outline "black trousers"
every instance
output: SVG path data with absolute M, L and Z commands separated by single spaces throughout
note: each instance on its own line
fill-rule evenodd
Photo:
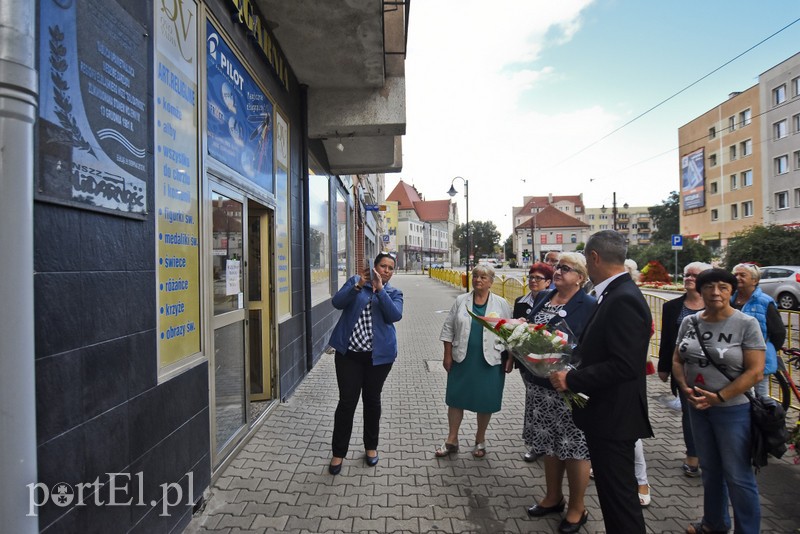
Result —
M 586 431 L 585 433 L 593 470 L 595 483 L 607 534 L 645 534 L 646 530 L 642 509 L 638 498 L 637 481 L 635 475 L 634 455 L 635 439 L 625 440 L 615 440 L 597 437 Z
M 373 365 L 371 352 L 348 352 L 344 354 L 337 351 L 335 355 L 335 364 L 339 395 L 339 401 L 335 412 L 332 445 L 333 456 L 344 458 L 348 452 L 355 411 L 360 397 L 363 403 L 363 411 L 364 429 L 363 438 L 365 450 L 374 450 L 378 447 L 381 410 L 381 395 L 383 386 L 393 364 Z

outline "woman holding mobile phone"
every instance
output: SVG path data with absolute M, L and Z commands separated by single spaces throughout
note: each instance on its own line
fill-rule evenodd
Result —
M 353 420 L 359 397 L 363 397 L 363 404 L 365 463 L 371 467 L 377 465 L 379 458 L 377 450 L 381 412 L 381 396 L 383 385 L 397 356 L 397 342 L 394 324 L 402 318 L 403 304 L 403 293 L 389 284 L 395 268 L 395 255 L 382 251 L 375 258 L 372 269 L 368 264 L 362 274 L 354 276 L 347 281 L 332 299 L 333 307 L 343 311 L 328 343 L 335 350 L 335 361 L 339 398 L 335 414 L 332 441 L 332 458 L 329 465 L 329 472 L 334 475 L 339 473 L 348 450 L 353 424 Z

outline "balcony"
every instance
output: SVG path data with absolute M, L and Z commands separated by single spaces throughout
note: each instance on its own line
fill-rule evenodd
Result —
M 639 233 L 645 234 L 649 234 L 651 231 L 652 230 L 648 227 L 641 227 L 641 225 L 638 229 Z
M 638 244 L 641 245 L 648 245 L 650 244 L 650 240 L 649 237 L 644 236 L 640 236 L 637 241 Z

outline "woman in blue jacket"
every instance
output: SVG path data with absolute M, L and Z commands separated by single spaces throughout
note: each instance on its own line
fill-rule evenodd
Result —
M 381 410 L 381 394 L 384 383 L 397 356 L 397 341 L 394 323 L 402 319 L 403 295 L 401 291 L 389 285 L 395 266 L 395 255 L 382 252 L 374 259 L 374 269 L 365 269 L 363 274 L 354 276 L 347 281 L 332 299 L 332 306 L 343 311 L 328 343 L 335 351 L 335 364 L 339 394 L 339 400 L 335 414 L 332 441 L 332 459 L 329 465 L 329 472 L 334 475 L 339 473 L 348 450 L 353 424 L 353 420 L 359 397 L 363 397 L 364 441 L 366 464 L 371 467 L 377 465 L 379 458 L 377 451 Z

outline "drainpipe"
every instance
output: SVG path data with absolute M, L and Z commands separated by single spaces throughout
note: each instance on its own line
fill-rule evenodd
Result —
M 0 15 L 0 143 L 0 251 L 0 272 L 3 276 L 0 285 L 0 343 L 0 474 L 0 515 L 3 531 L 19 533 L 38 533 L 38 517 L 26 517 L 29 508 L 28 485 L 37 482 L 36 415 L 34 345 L 33 222 L 33 134 L 37 111 L 38 82 L 35 67 L 35 2 L 4 2 Z
M 303 271 L 304 285 L 304 307 L 306 354 L 306 373 L 310 372 L 314 364 L 313 343 L 312 339 L 313 325 L 311 313 L 312 306 L 311 291 L 311 274 L 310 225 L 309 201 L 310 197 L 309 187 L 308 132 L 308 86 L 303 84 L 300 88 L 301 110 L 301 173 L 303 208 L 303 259 L 304 267 Z

